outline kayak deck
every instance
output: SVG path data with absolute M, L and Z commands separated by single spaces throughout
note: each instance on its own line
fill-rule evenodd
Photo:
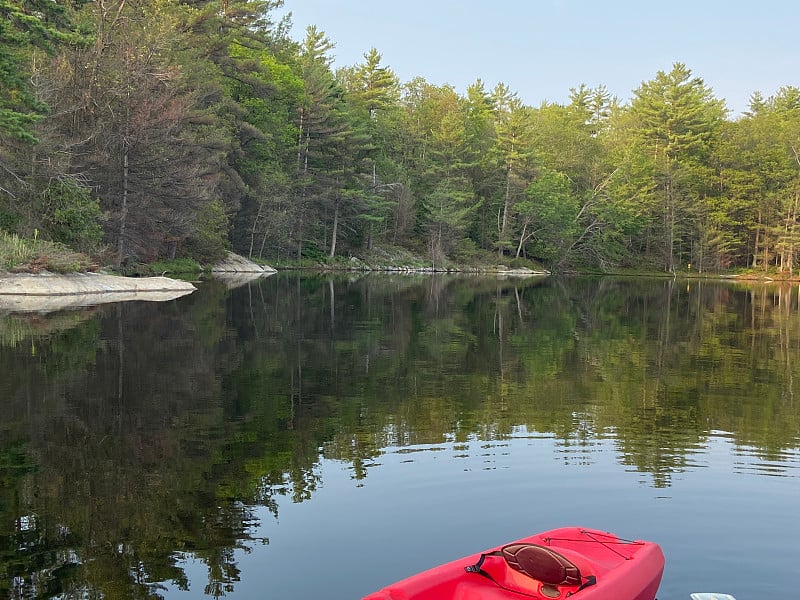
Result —
M 553 530 L 527 537 L 505 545 L 438 566 L 388 586 L 366 597 L 365 600 L 500 600 L 532 598 L 539 600 L 558 600 L 573 596 L 578 600 L 654 600 L 664 568 L 664 557 L 658 545 L 652 542 L 624 540 L 611 533 L 576 527 L 567 527 Z M 519 570 L 519 565 L 510 565 L 501 554 L 503 548 L 534 545 L 534 550 L 555 554 L 580 572 L 578 579 L 568 577 L 557 583 L 547 580 L 555 568 L 543 568 L 541 579 L 535 579 L 530 574 Z

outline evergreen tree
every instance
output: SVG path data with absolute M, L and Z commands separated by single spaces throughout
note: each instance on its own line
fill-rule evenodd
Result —
M 498 239 L 496 244 L 501 256 L 508 250 L 515 246 L 514 239 L 519 235 L 519 242 L 516 246 L 516 257 L 520 256 L 524 247 L 525 228 L 523 223 L 523 231 L 517 230 L 514 217 L 516 204 L 524 199 L 525 190 L 534 177 L 535 152 L 532 142 L 532 112 L 503 84 L 498 84 L 492 92 L 492 97 L 494 108 L 496 137 L 493 153 L 503 174 L 502 205 L 498 222 Z
M 462 101 L 464 114 L 464 142 L 457 165 L 462 175 L 471 185 L 473 198 L 469 202 L 475 215 L 469 231 L 470 239 L 480 247 L 485 248 L 491 247 L 497 236 L 499 227 L 496 225 L 504 196 L 504 180 L 502 169 L 494 159 L 492 150 L 496 142 L 496 137 L 493 100 L 482 80 L 479 79 L 468 87 L 466 94 Z
M 69 6 L 63 3 L 40 0 L 0 0 L 0 228 L 28 233 L 40 228 L 45 236 L 50 234 L 46 221 L 42 219 L 42 195 L 58 196 L 58 190 L 69 190 L 61 200 L 78 199 L 85 200 L 88 194 L 78 181 L 68 179 L 62 171 L 50 169 L 51 155 L 44 156 L 43 169 L 38 166 L 36 145 L 39 140 L 34 126 L 48 113 L 47 97 L 38 86 L 37 68 L 48 61 L 60 48 L 85 44 L 86 40 L 74 23 Z M 94 222 L 90 227 L 97 231 L 97 212 L 91 218 Z
M 344 91 L 330 69 L 331 59 L 328 53 L 335 47 L 324 33 L 310 25 L 300 51 L 300 62 L 305 93 L 298 111 L 298 135 L 297 172 L 294 189 L 294 218 L 293 239 L 298 260 L 302 257 L 304 243 L 309 239 L 314 241 L 318 252 L 323 252 L 327 246 L 329 256 L 334 256 L 339 233 L 340 221 L 358 199 L 353 180 L 358 177 L 356 164 L 361 159 L 346 151 L 360 135 L 351 129 L 344 97 Z
M 391 140 L 394 134 L 393 129 L 396 125 L 395 115 L 398 109 L 399 91 L 399 81 L 391 69 L 381 65 L 382 55 L 373 47 L 364 57 L 364 62 L 353 67 L 342 69 L 336 75 L 346 91 L 352 127 L 360 131 L 363 144 L 356 152 L 362 155 L 365 161 L 362 166 L 369 171 L 363 179 L 367 184 L 360 193 L 364 209 L 360 217 L 366 233 L 366 245 L 370 249 L 376 232 L 383 231 L 394 210 L 390 199 L 398 197 L 397 190 L 402 188 L 403 183 L 392 179 L 396 172 L 391 155 Z
M 38 49 L 52 55 L 59 45 L 81 43 L 82 39 L 71 22 L 65 4 L 43 0 L 0 0 L 0 142 L 5 138 L 14 138 L 32 142 L 36 139 L 29 127 L 41 117 L 46 108 L 35 96 L 30 88 L 31 60 Z
M 714 98 L 711 90 L 683 64 L 677 62 L 669 73 L 659 71 L 655 79 L 643 83 L 634 93 L 634 99 L 631 105 L 632 126 L 630 142 L 636 145 L 638 157 L 643 159 L 644 177 L 639 184 L 639 192 L 649 204 L 651 214 L 656 217 L 653 242 L 661 249 L 661 259 L 665 270 L 673 272 L 680 263 L 691 263 L 698 226 L 706 209 L 706 198 L 712 193 L 714 173 L 711 162 L 713 143 L 726 114 L 724 103 Z

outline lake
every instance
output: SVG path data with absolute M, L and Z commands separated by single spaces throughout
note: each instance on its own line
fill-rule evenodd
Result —
M 0 314 L 0 596 L 12 598 L 109 598 L 354 599 L 417 571 L 543 530 L 571 524 L 659 542 L 668 558 L 659 600 L 684 599 L 696 591 L 727 592 L 742 600 L 795 597 L 800 553 L 800 290 L 799 286 L 640 278 L 514 278 L 357 274 L 327 276 L 285 272 L 231 290 L 221 280 L 202 283 L 194 294 L 166 303 L 130 302 L 48 314 Z

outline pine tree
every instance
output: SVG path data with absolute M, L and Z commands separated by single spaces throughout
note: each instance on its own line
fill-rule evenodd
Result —
M 631 109 L 634 125 L 633 140 L 642 156 L 648 162 L 649 180 L 641 184 L 652 191 L 647 193 L 653 215 L 660 220 L 656 241 L 662 250 L 661 255 L 665 270 L 674 272 L 679 263 L 692 261 L 691 253 L 696 232 L 706 208 L 705 197 L 710 193 L 713 173 L 710 163 L 713 143 L 726 114 L 724 103 L 714 98 L 711 90 L 683 64 L 677 62 L 669 73 L 659 71 L 654 79 L 644 83 L 635 91 Z
M 393 200 L 399 197 L 397 190 L 402 189 L 403 183 L 392 178 L 397 171 L 392 156 L 392 138 L 395 134 L 400 88 L 398 78 L 390 68 L 381 65 L 382 55 L 374 48 L 364 54 L 364 62 L 349 68 L 338 70 L 337 76 L 347 93 L 352 128 L 359 131 L 362 145 L 354 150 L 363 158 L 361 166 L 367 171 L 362 179 L 366 185 L 360 193 L 364 210 L 359 217 L 365 230 L 367 247 L 371 249 L 376 232 L 383 230 L 393 211 Z

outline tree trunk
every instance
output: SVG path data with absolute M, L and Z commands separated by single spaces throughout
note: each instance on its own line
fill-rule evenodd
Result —
M 758 224 L 756 228 L 755 235 L 753 250 L 752 263 L 752 268 L 757 268 L 757 257 L 759 252 L 759 248 L 761 228 L 761 214 L 759 210 L 758 219 Z
M 516 252 L 515 258 L 519 258 L 526 238 L 526 232 L 528 223 L 526 221 L 523 225 L 523 229 L 520 235 L 519 242 Z
M 506 175 L 505 196 L 504 201 L 500 231 L 500 236 L 499 253 L 502 258 L 504 251 L 504 246 L 503 241 L 505 241 L 508 224 L 508 215 L 510 208 L 511 172 L 513 163 L 511 160 L 507 166 Z M 516 255 L 519 256 L 519 248 Z
M 298 236 L 296 241 L 297 243 L 297 252 L 296 257 L 298 261 L 302 259 L 302 218 L 298 228 Z
M 798 212 L 798 208 L 800 207 L 800 191 L 795 191 L 794 203 L 790 220 L 789 254 L 789 269 L 790 279 L 793 275 L 793 269 L 794 249 L 796 236 Z
M 257 214 L 253 222 L 250 235 L 250 242 L 249 249 L 248 258 L 253 258 L 253 254 L 254 240 L 257 229 L 257 225 L 259 221 L 261 216 L 264 203 L 263 201 L 259 201 L 259 206 Z
M 124 141 L 123 158 L 123 172 L 122 193 L 120 215 L 119 236 L 117 246 L 117 268 L 120 268 L 123 260 L 124 252 L 124 240 L 126 232 L 128 207 L 129 177 L 129 161 L 127 133 Z
M 667 268 L 668 272 L 675 273 L 675 263 L 674 252 L 675 232 L 676 218 L 671 178 L 668 173 L 665 192 L 667 204 L 667 230 L 666 234 L 667 252 L 667 257 L 668 261 Z
M 334 215 L 332 231 L 331 236 L 331 247 L 330 249 L 329 258 L 334 258 L 336 249 L 338 228 L 339 204 L 338 198 L 334 208 Z

